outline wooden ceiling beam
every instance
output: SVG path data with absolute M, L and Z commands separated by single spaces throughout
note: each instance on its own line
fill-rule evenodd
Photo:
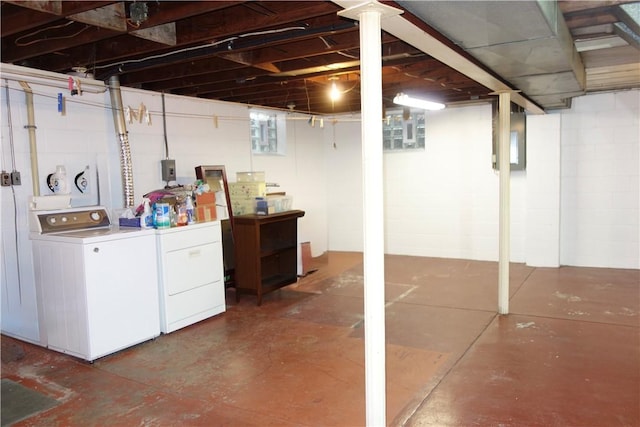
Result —
M 136 86 L 142 83 L 147 83 L 148 85 L 165 81 L 175 81 L 192 76 L 204 75 L 209 77 L 214 73 L 218 73 L 222 71 L 231 71 L 246 68 L 242 65 L 217 56 L 213 56 L 208 58 L 181 63 L 177 63 L 173 66 L 160 67 L 151 71 L 145 70 L 127 73 L 120 76 L 121 84 L 133 85 Z
M 250 61 L 257 64 L 278 62 L 286 60 L 308 57 L 348 50 L 359 47 L 359 38 L 356 30 L 349 33 L 343 33 L 332 37 L 340 42 L 330 49 L 323 50 L 324 42 L 319 37 L 275 45 L 262 48 L 247 50 L 240 50 L 237 52 L 250 52 L 251 57 Z M 228 60 L 228 55 L 225 53 L 201 59 L 182 61 L 182 67 L 179 60 L 173 63 L 179 67 L 162 67 L 151 74 L 144 70 L 127 73 L 122 77 L 123 81 L 134 84 L 143 81 L 158 81 L 174 79 L 181 77 L 209 74 L 213 69 L 222 70 L 239 68 L 234 66 L 229 67 L 221 64 L 221 60 Z M 391 36 L 387 36 L 387 40 L 392 41 Z
M 124 36 L 127 32 L 102 30 L 93 27 L 86 30 L 83 38 L 69 38 L 57 43 L 53 40 L 49 40 L 35 51 L 31 50 L 28 54 L 31 58 L 31 63 L 38 63 L 38 56 L 55 53 L 52 57 L 42 59 L 51 65 L 46 69 L 54 71 L 62 71 L 67 70 L 74 66 L 85 66 L 90 69 L 93 64 L 119 59 L 128 56 L 160 51 L 166 47 L 154 42 L 144 43 L 136 37 L 113 39 Z M 131 27 L 130 31 L 134 31 L 173 22 L 177 19 L 185 19 L 194 15 L 209 14 L 233 6 L 237 7 L 242 3 L 235 1 L 204 1 L 200 2 L 160 2 L 148 19 L 138 27 Z M 13 39 L 2 36 L 2 57 L 4 62 L 17 62 L 24 58 L 27 53 L 16 52 L 19 48 L 15 43 L 16 38 L 24 36 L 24 34 L 18 34 Z M 70 61 L 69 58 L 86 58 L 86 62 Z M 89 3 L 115 3 L 113 2 L 85 2 Z M 89 32 L 93 38 L 86 37 Z
M 332 38 L 336 44 L 330 49 L 318 38 L 285 44 L 286 50 L 279 45 L 252 50 L 253 60 L 258 63 L 274 63 L 280 68 L 292 69 L 296 67 L 285 64 L 287 62 L 304 58 L 304 67 L 308 65 L 309 58 L 329 55 L 333 55 L 333 61 L 343 61 L 349 57 L 337 53 L 359 48 L 359 38 L 356 30 L 349 33 L 342 33 Z M 212 57 L 202 59 L 182 62 L 182 64 L 176 63 L 171 67 L 164 67 L 153 72 L 153 77 L 149 77 L 149 71 L 139 71 L 132 73 L 127 73 L 122 76 L 122 82 L 133 84 L 143 81 L 159 82 L 157 85 L 148 85 L 150 89 L 158 87 L 173 88 L 185 85 L 185 78 L 193 78 L 192 84 L 201 84 L 202 80 L 210 80 L 210 74 L 214 68 L 219 72 L 228 69 L 233 70 L 239 68 L 234 66 L 229 67 Z M 393 53 L 401 56 L 403 51 L 408 57 L 419 52 L 415 49 L 404 44 L 400 45 L 398 41 L 390 35 L 386 35 L 383 39 L 385 53 Z M 242 76 L 246 78 L 264 75 L 265 67 L 255 67 L 254 75 L 249 74 Z M 222 54 L 222 58 L 228 59 L 228 55 Z M 201 76 L 200 81 L 196 76 Z M 174 80 L 169 82 L 162 80 Z M 321 46 L 325 46 L 324 51 Z
M 563 14 L 586 13 L 592 14 L 595 12 L 612 7 L 623 4 L 636 2 L 638 0 L 564 0 L 557 2 Z
M 255 69 L 218 71 L 216 75 L 216 83 L 211 83 L 208 75 L 189 76 L 167 81 L 161 81 L 143 86 L 149 90 L 162 91 L 172 90 L 176 93 L 186 94 L 205 93 L 218 90 L 228 90 L 236 87 L 267 83 L 279 83 L 285 81 L 312 80 L 316 77 L 322 77 L 325 82 L 327 76 L 359 70 L 359 63 L 339 70 L 329 70 L 313 73 L 302 73 L 298 75 L 274 76 L 262 70 Z M 384 68 L 423 60 L 424 57 L 401 56 L 384 62 Z M 322 60 L 333 65 L 333 62 L 323 57 Z M 287 68 L 296 68 L 288 63 Z M 296 59 L 296 65 L 301 63 Z M 308 62 L 303 64 L 308 67 Z
M 39 7 L 46 4 L 46 2 L 24 1 L 7 0 L 2 2 L 2 17 L 1 34 L 3 38 L 15 34 L 37 28 L 41 26 L 49 24 L 69 14 L 79 13 L 99 7 L 105 6 L 116 2 L 112 1 L 66 1 L 58 2 L 60 7 L 56 8 L 52 7 Z
M 39 56 L 53 53 L 63 55 L 64 50 L 83 44 L 90 44 L 99 40 L 112 38 L 118 34 L 117 32 L 72 21 L 64 21 L 64 23 L 57 25 L 52 25 L 51 28 L 44 32 L 29 34 L 20 33 L 2 39 L 2 61 L 13 63 Z
M 326 79 L 318 80 L 314 77 L 310 78 L 304 78 L 274 81 L 267 77 L 248 82 L 244 85 L 238 85 L 231 88 L 229 84 L 222 83 L 215 85 L 206 85 L 199 87 L 194 87 L 189 91 L 179 91 L 178 93 L 216 99 L 222 99 L 243 102 L 250 98 L 264 97 L 275 98 L 289 92 L 291 97 L 300 92 L 314 96 L 319 93 L 320 98 L 326 96 L 330 82 Z M 461 82 L 444 85 L 440 82 L 419 81 L 408 77 L 401 73 L 396 72 L 396 78 L 389 78 L 388 72 L 383 79 L 385 87 L 390 87 L 389 91 L 391 98 L 398 92 L 407 91 L 416 91 L 434 93 L 440 98 L 445 94 L 467 100 L 474 96 L 481 95 L 487 95 L 490 91 L 485 88 L 478 88 L 477 84 L 468 78 L 461 76 Z M 340 82 L 342 89 L 350 92 L 359 86 L 359 81 L 355 80 L 350 82 Z M 386 80 L 393 80 L 392 84 Z
M 263 33 L 261 37 L 267 37 L 266 29 L 271 28 L 278 31 L 287 26 L 299 26 L 304 27 L 304 23 L 312 17 L 327 15 L 334 15 L 337 8 L 329 3 L 312 1 L 311 2 L 297 3 L 293 8 L 291 2 L 274 1 L 269 3 L 269 8 L 277 9 L 277 15 L 264 15 L 258 14 L 252 9 L 242 4 L 237 6 L 223 9 L 215 13 L 196 16 L 188 21 L 177 22 L 177 29 L 180 36 L 179 40 L 180 44 L 198 43 L 204 41 L 209 41 L 213 42 L 231 36 L 239 36 L 243 37 L 254 32 Z

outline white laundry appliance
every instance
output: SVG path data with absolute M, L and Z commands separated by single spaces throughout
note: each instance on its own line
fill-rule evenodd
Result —
M 30 212 L 30 237 L 33 247 L 40 341 L 43 346 L 90 361 L 154 338 L 160 335 L 157 252 L 154 230 L 119 227 L 111 224 L 107 210 L 99 205 L 90 207 Z
M 187 226 L 156 230 L 159 265 L 160 327 L 162 333 L 169 333 L 222 313 L 226 310 L 221 225 L 219 221 L 209 221 Z

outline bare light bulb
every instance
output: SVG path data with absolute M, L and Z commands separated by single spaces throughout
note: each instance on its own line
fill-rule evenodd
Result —
M 338 88 L 335 82 L 332 82 L 332 84 L 330 92 L 330 97 L 332 101 L 335 101 L 341 98 L 341 93 Z

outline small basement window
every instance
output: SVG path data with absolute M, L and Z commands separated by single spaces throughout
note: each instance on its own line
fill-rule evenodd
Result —
M 284 119 L 280 117 L 275 112 L 269 111 L 254 110 L 250 112 L 250 126 L 252 150 L 253 154 L 272 154 L 281 155 L 285 154 L 286 142 L 286 124 Z
M 425 113 L 417 110 L 413 110 L 406 108 L 402 110 L 389 111 L 383 121 L 383 148 L 387 151 L 395 151 L 425 149 L 426 132 L 425 127 Z

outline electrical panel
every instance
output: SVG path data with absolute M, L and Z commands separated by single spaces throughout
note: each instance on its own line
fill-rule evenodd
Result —
M 175 181 L 176 179 L 175 160 L 170 159 L 166 159 L 161 161 L 162 175 L 162 180 L 166 182 Z

